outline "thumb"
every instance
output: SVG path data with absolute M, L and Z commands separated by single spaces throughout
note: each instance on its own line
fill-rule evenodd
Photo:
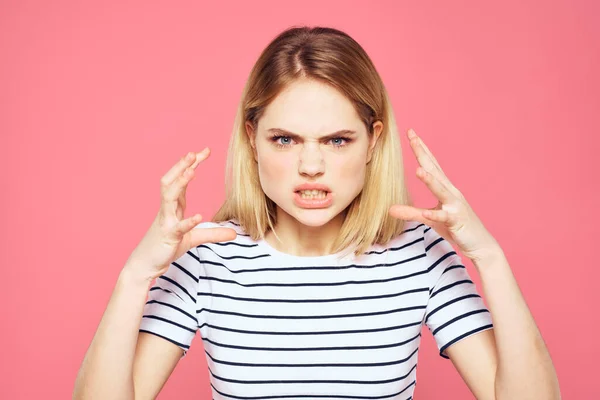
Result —
M 190 243 L 192 247 L 196 247 L 202 244 L 209 242 L 213 243 L 234 240 L 237 236 L 236 230 L 229 228 L 220 228 L 195 228 L 190 231 Z
M 423 210 L 415 207 L 411 206 L 397 204 L 392 206 L 391 206 L 388 212 L 392 217 L 403 220 L 412 221 L 416 221 L 422 223 L 426 223 L 428 222 L 422 214 Z

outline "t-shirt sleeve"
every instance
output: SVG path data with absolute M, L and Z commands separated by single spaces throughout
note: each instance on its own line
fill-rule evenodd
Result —
M 457 342 L 476 333 L 493 328 L 491 315 L 464 265 L 461 258 L 456 252 L 449 241 L 440 236 L 432 227 L 426 227 L 424 235 L 424 241 L 427 259 L 430 266 L 430 289 L 424 322 L 431 332 L 437 344 L 440 356 L 449 359 L 445 351 L 448 347 Z
M 145 305 L 139 331 L 150 333 L 163 338 L 179 346 L 183 350 L 182 359 L 186 354 L 199 327 L 197 312 L 201 305 L 197 305 L 199 278 L 203 271 L 197 248 L 192 248 L 176 260 L 172 262 L 166 273 L 156 279 L 154 285 L 150 288 L 147 301 Z

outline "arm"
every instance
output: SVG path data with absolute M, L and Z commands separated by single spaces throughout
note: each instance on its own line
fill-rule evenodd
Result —
M 494 322 L 494 329 L 471 336 L 447 349 L 447 353 L 466 383 L 478 399 L 561 399 L 557 376 L 549 354 L 541 335 L 529 310 L 502 250 L 498 248 L 480 260 L 473 260 L 480 276 L 484 295 Z M 493 390 L 489 383 L 493 381 Z
M 157 395 L 181 358 L 185 356 L 198 328 L 197 307 L 197 292 L 202 268 L 197 247 L 205 243 L 227 241 L 236 238 L 236 230 L 228 228 L 215 227 L 195 230 L 202 218 L 199 213 L 184 219 L 185 205 L 185 189 L 194 176 L 194 170 L 211 152 L 206 148 L 200 153 L 189 153 L 178 161 L 161 179 L 161 206 L 150 228 L 132 253 L 120 275 L 108 305 L 77 376 L 73 395 L 73 399 L 152 399 Z M 148 288 L 154 278 L 158 278 L 153 288 Z
M 430 226 L 443 238 L 457 246 L 462 254 L 474 262 L 483 283 L 484 296 L 487 300 L 495 329 L 476 333 L 465 337 L 445 349 L 459 372 L 478 399 L 560 399 L 560 393 L 556 373 L 541 335 L 525 302 L 501 248 L 468 203 L 462 193 L 452 184 L 431 152 L 420 137 L 411 128 L 407 133 L 414 153 L 420 165 L 416 174 L 439 200 L 436 208 L 424 209 L 404 204 L 393 205 L 389 211 L 392 216 L 406 220 L 415 220 Z M 450 324 L 468 325 L 467 315 L 461 315 Z M 438 314 L 436 322 L 429 322 L 433 326 L 438 325 L 440 319 Z M 446 343 L 443 338 L 436 340 Z M 478 309 L 481 304 L 474 304 Z
M 72 399 L 142 399 L 153 398 L 157 395 L 180 358 L 183 351 L 174 344 L 152 335 L 141 333 L 138 341 L 138 331 L 150 283 L 148 279 L 139 278 L 130 273 L 128 268 L 124 268 L 120 274 L 109 302 L 93 339 L 87 351 L 77 376 Z M 147 362 L 160 357 L 161 363 Z

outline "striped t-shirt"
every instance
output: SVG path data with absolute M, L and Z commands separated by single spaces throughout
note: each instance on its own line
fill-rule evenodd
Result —
M 149 293 L 139 330 L 160 336 L 182 348 L 185 355 L 198 329 L 206 354 L 213 399 L 412 399 L 417 379 L 416 372 L 421 330 L 424 323 L 434 336 L 441 356 L 446 358 L 445 349 L 465 337 L 493 327 L 491 316 L 469 275 L 451 244 L 430 227 L 413 221 L 406 221 L 404 232 L 385 245 L 375 245 L 358 258 L 352 254 L 336 260 L 336 254 L 310 257 L 296 256 L 277 251 L 264 240 L 253 241 L 234 220 L 220 223 L 203 222 L 194 229 L 221 226 L 234 228 L 239 235 L 231 242 L 208 243 L 192 249 L 171 264 L 167 272 L 158 278 Z

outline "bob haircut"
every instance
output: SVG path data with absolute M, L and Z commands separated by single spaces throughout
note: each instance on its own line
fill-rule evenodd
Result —
M 382 81 L 374 65 L 362 47 L 346 33 L 332 27 L 291 27 L 278 35 L 262 52 L 250 73 L 240 100 L 229 145 L 226 166 L 226 199 L 211 221 L 216 223 L 234 219 L 253 240 L 263 239 L 270 228 L 277 237 L 274 226 L 276 222 L 276 204 L 263 192 L 259 179 L 258 168 L 245 127 L 246 121 L 256 128 L 266 108 L 287 85 L 297 79 L 312 79 L 329 84 L 347 97 L 354 106 L 360 119 L 364 122 L 369 135 L 373 135 L 372 124 L 379 119 L 383 124 L 383 130 L 373 150 L 372 158 L 367 166 L 363 189 L 343 212 L 345 216 L 340 232 L 333 245 L 335 253 L 353 249 L 355 256 L 363 254 L 371 245 L 387 243 L 404 230 L 405 221 L 389 216 L 388 211 L 393 204 L 413 205 L 405 183 L 403 162 L 399 137 L 389 97 Z

